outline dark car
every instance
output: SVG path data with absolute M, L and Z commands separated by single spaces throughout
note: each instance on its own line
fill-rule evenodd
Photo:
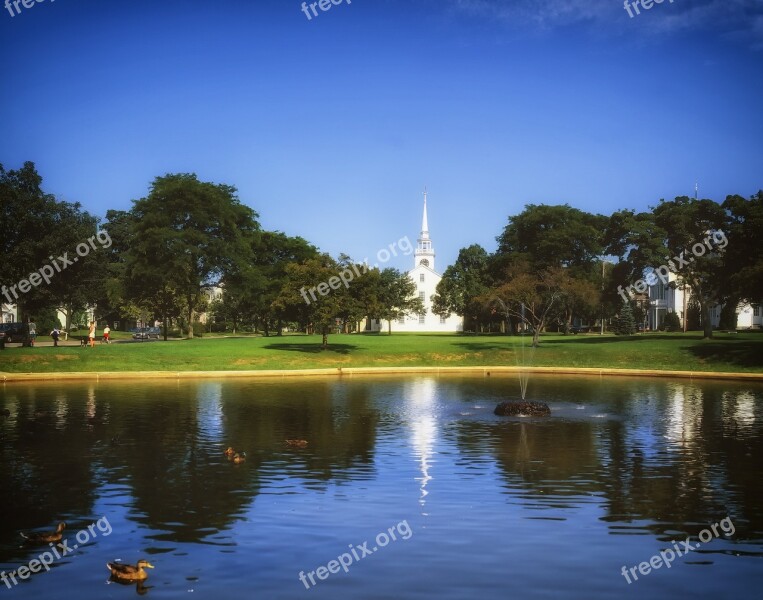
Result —
M 28 338 L 28 331 L 25 323 L 12 322 L 10 323 L 4 323 L 0 324 L 0 334 L 3 338 L 4 343 L 22 342 Z
M 135 339 L 159 339 L 161 332 L 161 328 L 157 327 L 143 327 L 145 328 L 140 328 L 131 336 Z

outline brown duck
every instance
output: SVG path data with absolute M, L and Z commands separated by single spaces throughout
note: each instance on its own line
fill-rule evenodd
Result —
M 21 532 L 21 536 L 29 543 L 34 544 L 42 544 L 61 541 L 64 530 L 66 526 L 65 522 L 60 522 L 57 526 L 55 531 L 42 533 L 27 533 Z
M 307 440 L 299 439 L 287 439 L 286 444 L 291 447 L 303 448 L 307 446 L 308 445 L 308 441 Z
M 233 447 L 229 447 L 224 451 L 224 455 L 229 458 L 232 458 L 236 453 Z
M 246 454 L 247 453 L 243 452 L 241 453 L 235 453 L 232 460 L 235 464 L 239 464 L 246 461 Z
M 138 581 L 146 579 L 149 575 L 142 569 L 147 568 L 155 568 L 146 559 L 140 559 L 135 566 L 131 565 L 114 562 L 107 563 L 107 567 L 111 573 L 113 577 L 122 580 Z

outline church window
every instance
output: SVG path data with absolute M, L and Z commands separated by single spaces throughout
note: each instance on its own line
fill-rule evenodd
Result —
M 421 313 L 419 316 L 419 324 L 424 324 L 425 322 L 425 313 Z
M 425 293 L 424 291 L 420 291 L 419 294 L 419 298 L 423 301 L 421 302 L 425 301 Z
M 424 273 L 421 273 L 420 276 L 420 282 L 424 283 L 423 282 L 425 281 L 425 277 Z
M 446 321 L 447 317 L 442 315 L 440 317 L 440 324 L 446 324 Z
M 428 259 L 422 259 L 419 264 L 423 266 L 429 267 L 429 263 Z

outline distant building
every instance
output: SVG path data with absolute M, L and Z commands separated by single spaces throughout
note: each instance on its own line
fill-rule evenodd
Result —
M 392 331 L 403 332 L 458 332 L 463 330 L 463 318 L 454 314 L 444 317 L 432 313 L 432 297 L 436 292 L 437 284 L 442 280 L 442 275 L 435 270 L 435 253 L 428 227 L 427 202 L 427 194 L 425 190 L 422 224 L 421 231 L 417 241 L 417 247 L 414 254 L 414 268 L 407 273 L 417 287 L 417 295 L 423 300 L 425 311 L 421 314 L 407 316 L 392 322 Z M 389 323 L 385 320 L 372 319 L 365 322 L 365 331 L 388 331 Z
M 676 313 L 683 326 L 688 306 L 691 299 L 691 288 L 683 285 L 681 279 L 671 272 L 667 284 L 659 280 L 648 289 L 649 301 L 647 312 L 647 327 L 651 330 L 658 330 L 663 323 L 666 315 L 672 312 Z M 736 329 L 763 329 L 763 305 L 757 304 L 740 303 L 736 309 L 737 317 Z M 711 325 L 716 329 L 719 325 L 721 311 L 724 305 L 715 305 L 710 310 Z

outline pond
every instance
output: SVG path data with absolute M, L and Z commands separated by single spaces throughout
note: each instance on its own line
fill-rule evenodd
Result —
M 137 593 L 156 598 L 278 598 L 459 599 L 495 596 L 517 598 L 728 598 L 754 594 L 763 584 L 763 384 L 638 378 L 530 377 L 526 400 L 547 402 L 553 411 L 548 418 L 495 417 L 496 403 L 519 396 L 517 376 L 427 376 L 326 379 L 4 384 L 0 393 L 0 443 L 0 572 L 0 597 L 49 600 L 51 594 L 80 599 L 129 598 Z M 105 563 L 117 559 L 133 564 L 145 557 L 154 567 L 144 585 L 111 583 Z M 64 546 L 23 543 L 20 532 L 48 531 L 65 521 Z M 236 465 L 223 454 L 228 445 L 246 452 L 246 461 Z

